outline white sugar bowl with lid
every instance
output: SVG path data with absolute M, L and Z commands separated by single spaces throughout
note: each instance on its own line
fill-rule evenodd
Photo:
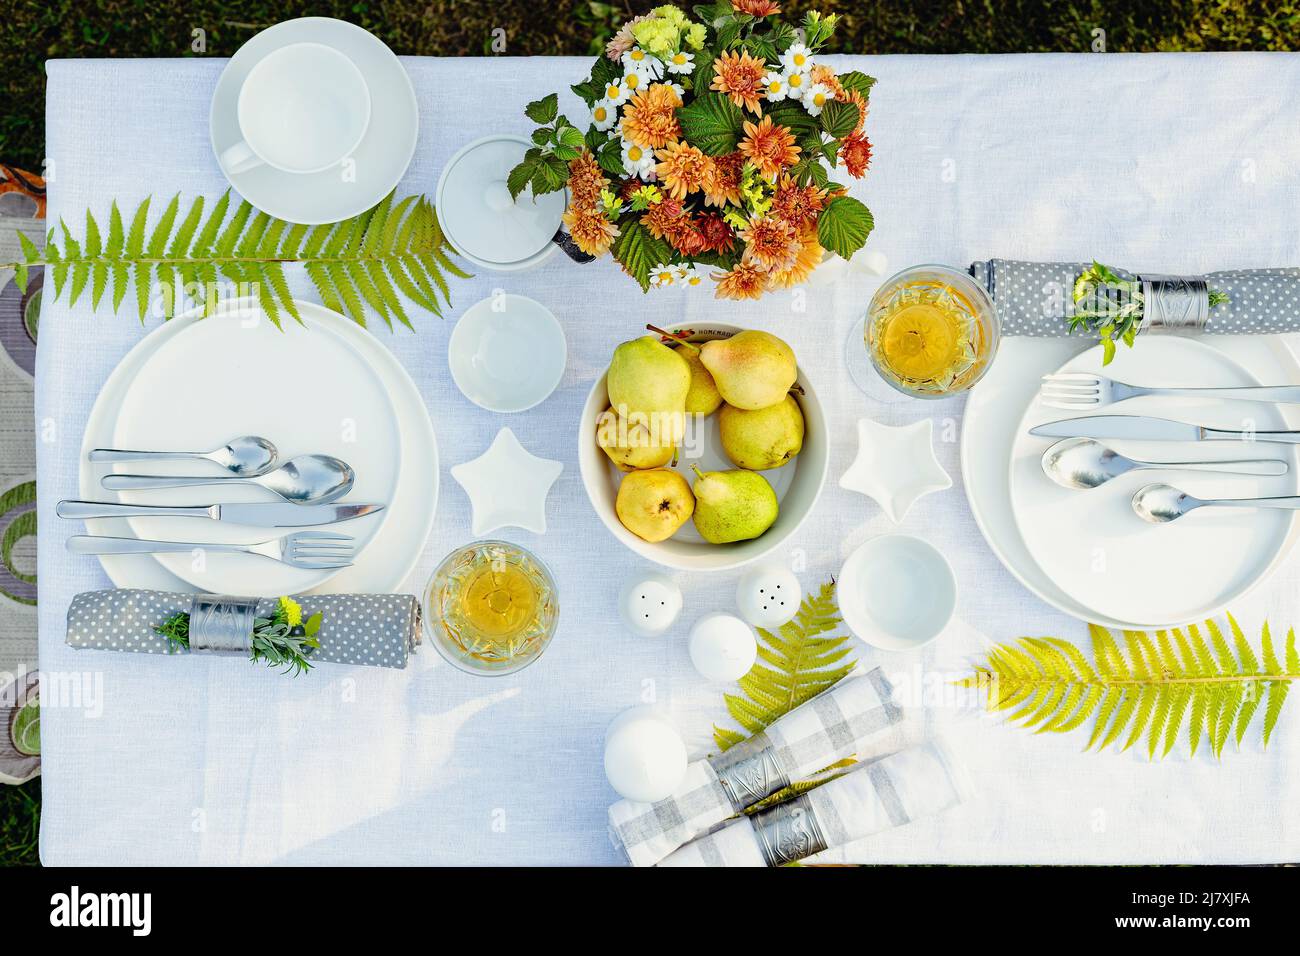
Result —
M 531 268 L 546 260 L 559 246 L 578 262 L 590 261 L 590 257 L 574 248 L 560 228 L 567 201 L 567 189 L 535 196 L 528 186 L 515 198 L 511 198 L 506 178 L 532 144 L 522 136 L 499 134 L 476 139 L 459 150 L 449 161 L 438 180 L 435 198 L 439 221 L 449 242 L 463 257 L 481 268 L 499 271 L 515 271 Z

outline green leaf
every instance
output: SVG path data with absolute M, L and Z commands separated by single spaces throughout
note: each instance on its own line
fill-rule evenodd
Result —
M 864 245 L 874 225 L 871 213 L 860 201 L 848 196 L 837 196 L 829 202 L 818 218 L 818 239 L 822 246 L 834 252 L 847 260 Z
M 651 270 L 657 265 L 671 258 L 672 248 L 667 241 L 653 237 L 639 219 L 629 216 L 620 221 L 621 232 L 612 249 L 613 257 L 621 264 L 628 275 L 638 282 L 643 292 L 648 291 L 650 284 L 649 278 Z
M 531 181 L 532 190 L 535 196 L 558 191 L 564 188 L 568 178 L 568 165 L 557 155 L 542 156 L 534 169 Z
M 819 118 L 821 129 L 828 134 L 838 139 L 845 137 L 855 129 L 861 112 L 855 104 L 833 100 L 825 104 Z
M 137 209 L 126 237 L 125 253 L 128 258 L 137 259 L 144 255 L 145 229 L 150 198 L 146 198 Z
M 876 81 L 874 78 L 859 71 L 850 71 L 837 74 L 837 80 L 844 89 L 860 93 L 864 98 L 869 97 L 870 92 Z
M 555 92 L 540 99 L 529 103 L 525 108 L 525 115 L 534 122 L 543 125 L 552 123 L 556 116 L 558 108 L 558 96 Z
M 689 105 L 677 110 L 677 116 L 687 140 L 706 154 L 712 156 L 722 156 L 734 151 L 743 133 L 743 115 L 738 107 L 733 104 L 729 98 L 719 93 L 702 93 Z

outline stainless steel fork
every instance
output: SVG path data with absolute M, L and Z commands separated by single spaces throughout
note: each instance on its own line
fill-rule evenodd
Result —
M 328 532 L 297 532 L 255 544 L 201 543 L 83 535 L 71 536 L 67 542 L 68 551 L 79 554 L 115 554 L 186 552 L 196 551 L 256 554 L 304 570 L 326 570 L 348 567 L 356 549 L 352 536 Z
M 1300 402 L 1300 386 L 1187 387 L 1153 387 L 1135 386 L 1092 373 L 1055 373 L 1042 376 L 1040 390 L 1040 401 L 1047 406 L 1068 409 L 1092 408 L 1115 404 L 1136 397 L 1149 395 L 1216 399 L 1233 399 L 1286 404 Z

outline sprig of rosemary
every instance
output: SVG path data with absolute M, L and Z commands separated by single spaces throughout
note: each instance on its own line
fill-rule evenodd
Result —
M 301 607 L 289 597 L 281 597 L 271 617 L 256 617 L 250 644 L 250 662 L 264 661 L 268 666 L 298 675 L 312 668 L 309 657 L 320 645 L 315 636 L 320 629 L 323 618 L 319 611 L 304 622 L 301 617 Z M 190 648 L 189 634 L 190 614 L 179 611 L 153 629 L 169 643 L 169 651 Z
M 1115 356 L 1119 340 L 1129 347 L 1133 347 L 1144 313 L 1145 302 L 1141 282 L 1135 279 L 1124 279 L 1112 269 L 1094 260 L 1091 266 L 1077 277 L 1072 292 L 1075 309 L 1068 322 L 1071 334 L 1081 329 L 1096 334 L 1103 348 L 1103 365 L 1109 365 Z M 1228 301 L 1227 293 L 1211 288 L 1208 292 L 1208 306 L 1212 308 Z

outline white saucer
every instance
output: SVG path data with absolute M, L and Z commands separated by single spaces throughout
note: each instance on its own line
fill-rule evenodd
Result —
M 308 17 L 281 22 L 255 35 L 235 53 L 217 83 L 210 112 L 210 138 L 216 156 L 242 140 L 237 117 L 237 100 L 245 76 L 267 53 L 293 43 L 314 42 L 335 48 L 353 60 L 371 89 L 372 117 L 363 139 L 350 158 L 355 161 L 348 169 L 356 175 L 344 178 L 340 166 L 313 174 L 290 174 L 265 165 L 227 176 L 235 190 L 260 210 L 294 223 L 315 224 L 334 222 L 354 216 L 374 206 L 395 187 L 411 161 L 418 136 L 418 107 L 412 82 L 395 55 L 382 41 L 364 29 L 344 21 L 320 17 Z
M 448 355 L 452 377 L 460 391 L 475 404 L 489 411 L 508 413 L 525 411 L 543 402 L 560 383 L 567 362 L 567 345 L 562 326 L 551 312 L 533 299 L 515 294 L 493 295 L 473 305 L 458 320 L 449 338 Z

